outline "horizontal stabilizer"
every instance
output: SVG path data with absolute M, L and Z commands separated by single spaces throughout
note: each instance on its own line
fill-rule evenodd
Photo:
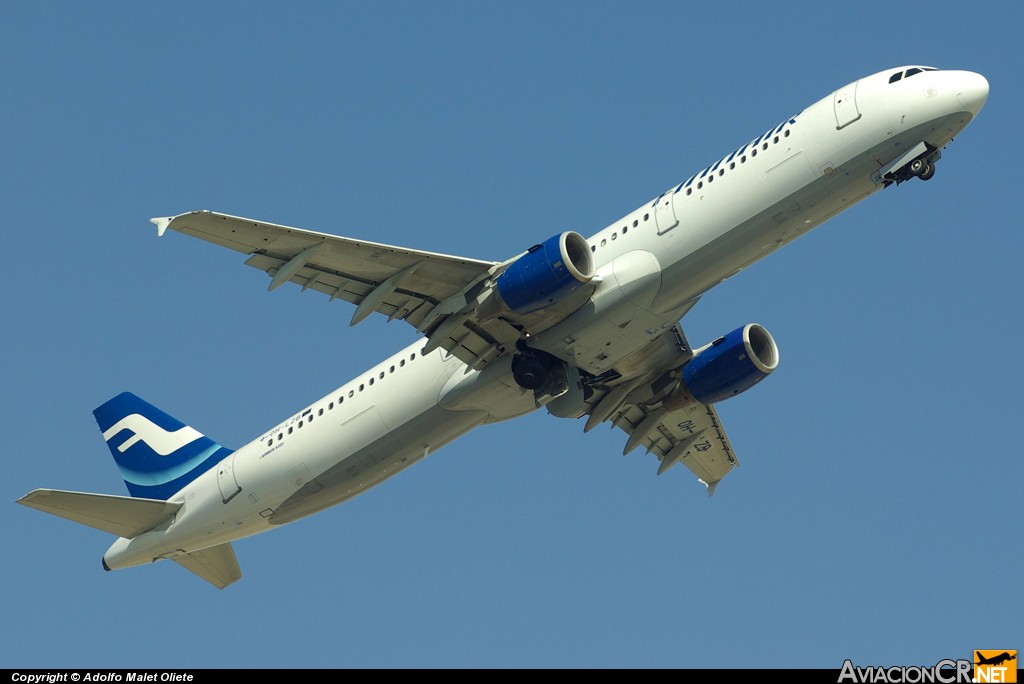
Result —
M 220 589 L 224 588 L 240 579 L 242 574 L 235 555 L 229 542 L 210 548 L 174 557 L 173 560 L 188 570 Z
M 131 539 L 157 526 L 175 514 L 184 504 L 151 499 L 47 489 L 36 489 L 18 500 L 17 503 L 122 537 Z

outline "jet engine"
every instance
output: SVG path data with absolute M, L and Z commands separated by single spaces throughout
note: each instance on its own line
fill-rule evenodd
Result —
M 503 271 L 496 280 L 496 290 L 504 309 L 519 314 L 527 314 L 554 304 L 590 282 L 594 275 L 595 267 L 592 252 L 585 238 L 577 232 L 568 231 L 554 236 L 542 243 L 532 247 Z
M 777 345 L 768 331 L 760 325 L 751 323 L 735 330 L 697 351 L 694 356 L 683 368 L 679 386 L 664 401 L 665 408 L 673 410 L 694 401 L 709 405 L 737 395 L 752 387 L 773 371 L 778 366 L 779 356 Z

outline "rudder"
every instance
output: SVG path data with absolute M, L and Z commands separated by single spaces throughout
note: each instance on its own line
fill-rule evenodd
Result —
M 165 500 L 233 452 L 191 427 L 174 418 L 129 392 L 124 392 L 95 409 L 93 413 L 131 496 L 144 498 Z

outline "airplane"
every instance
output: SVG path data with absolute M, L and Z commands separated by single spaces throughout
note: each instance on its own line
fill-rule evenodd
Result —
M 980 651 L 976 651 L 976 665 L 992 665 L 997 666 L 1001 665 L 1005 662 L 1016 659 L 1016 653 L 1011 654 L 1007 651 L 989 658 L 982 656 Z
M 980 113 L 989 93 L 988 81 L 978 73 L 906 65 L 859 78 L 769 128 L 589 237 L 570 231 L 559 233 L 504 261 L 478 260 L 353 239 L 207 211 L 151 219 L 160 237 L 170 230 L 246 254 L 246 264 L 269 274 L 271 292 L 287 282 L 355 305 L 352 326 L 373 314 L 407 322 L 423 337 L 233 451 L 130 393 L 119 394 L 93 412 L 131 497 L 37 488 L 17 502 L 118 536 L 101 560 L 106 571 L 170 559 L 221 589 L 242 577 L 231 542 L 299 519 L 352 498 L 400 472 L 477 426 L 511 419 L 542 408 L 555 417 L 585 420 L 584 432 L 608 420 L 627 435 L 623 454 L 641 447 L 658 459 L 658 475 L 681 463 L 712 493 L 739 461 L 719 419 L 717 404 L 754 386 L 778 368 L 779 350 L 767 328 L 750 322 L 694 350 L 679 321 L 711 288 L 876 192 L 913 179 L 930 180 L 944 148 Z

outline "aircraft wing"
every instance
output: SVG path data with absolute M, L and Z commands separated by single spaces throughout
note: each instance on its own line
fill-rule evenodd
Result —
M 712 496 L 718 483 L 739 463 L 714 407 L 694 402 L 675 408 L 666 408 L 665 402 L 679 382 L 680 368 L 693 357 L 693 351 L 681 327 L 677 324 L 671 334 L 663 335 L 650 343 L 637 354 L 638 359 L 630 366 L 635 374 L 632 378 L 618 380 L 617 384 L 594 387 L 594 392 L 588 400 L 586 412 L 590 414 L 584 431 L 588 431 L 607 419 L 629 435 L 623 450 L 624 455 L 642 445 L 648 453 L 654 453 L 661 462 L 658 471 L 658 476 L 680 462 L 691 470 Z
M 667 412 L 664 408 L 649 409 L 640 406 L 632 405 L 622 407 L 612 419 L 613 424 L 629 434 L 624 454 L 642 444 L 649 453 L 653 452 L 661 462 L 658 471 L 659 476 L 677 463 L 681 463 L 691 470 L 706 487 L 709 495 L 713 494 L 718 483 L 739 463 L 714 407 L 694 403 L 679 409 Z
M 357 305 L 350 324 L 358 323 L 374 312 L 407 322 L 429 337 L 428 347 L 443 347 L 472 367 L 480 368 L 514 345 L 521 333 L 501 317 L 481 323 L 470 314 L 474 294 L 502 267 L 501 263 L 464 258 L 346 238 L 207 211 L 197 211 L 170 217 L 151 219 L 161 236 L 168 228 L 251 256 L 245 263 L 271 275 L 270 291 L 287 282 Z

